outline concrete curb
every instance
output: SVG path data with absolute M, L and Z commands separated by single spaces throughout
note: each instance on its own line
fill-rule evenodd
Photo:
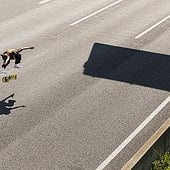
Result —
M 131 170 L 139 161 L 149 150 L 154 144 L 165 132 L 170 126 L 170 118 L 168 119 L 164 122 L 164 123 L 155 133 L 149 140 L 145 143 L 133 157 L 123 166 L 121 170 Z

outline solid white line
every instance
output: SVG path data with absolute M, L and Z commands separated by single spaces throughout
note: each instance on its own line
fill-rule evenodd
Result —
M 97 11 L 92 13 L 87 16 L 82 18 L 82 19 L 79 20 L 74 22 L 71 24 L 69 25 L 71 26 L 75 25 L 91 17 L 107 9 L 121 2 L 122 1 L 124 0 L 119 0 L 115 2 Z
M 44 1 L 40 1 L 39 4 L 44 4 L 51 1 L 52 0 L 42 0 Z
M 155 111 L 154 111 L 139 125 L 125 140 L 110 154 L 107 159 L 103 160 L 105 161 L 101 163 L 96 170 L 102 170 L 117 156 L 131 141 L 147 124 L 164 108 L 170 101 L 170 96 L 168 97 L 157 107 Z
M 137 36 L 134 38 L 137 39 L 139 38 L 154 28 L 159 25 L 163 22 L 167 20 L 169 17 L 170 19 L 170 15 L 166 17 L 151 27 Z

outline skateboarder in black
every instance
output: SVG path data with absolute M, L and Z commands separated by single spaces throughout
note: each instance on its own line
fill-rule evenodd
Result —
M 21 60 L 21 56 L 20 52 L 24 50 L 30 49 L 34 49 L 34 47 L 25 47 L 21 48 L 15 49 L 10 49 L 6 50 L 3 54 L 1 54 L 3 60 L 2 69 L 2 73 L 6 73 L 6 70 L 5 70 L 7 66 L 10 62 L 10 60 L 15 60 L 15 63 L 14 68 L 20 68 L 19 62 L 20 64 Z

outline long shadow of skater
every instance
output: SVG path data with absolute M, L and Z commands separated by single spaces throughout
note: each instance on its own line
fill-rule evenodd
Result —
M 13 98 L 14 96 L 14 94 L 11 95 L 7 97 L 1 101 L 0 102 L 0 115 L 3 114 L 7 115 L 11 113 L 11 110 L 16 109 L 22 107 L 26 107 L 24 105 L 15 107 L 13 107 L 16 101 L 14 100 L 8 100 L 9 98 Z
M 103 78 L 138 85 L 153 88 L 168 91 L 170 91 L 170 55 L 163 54 L 145 51 L 116 46 L 109 45 L 105 44 L 95 43 L 92 48 L 88 61 L 84 65 L 84 74 L 90 76 Z

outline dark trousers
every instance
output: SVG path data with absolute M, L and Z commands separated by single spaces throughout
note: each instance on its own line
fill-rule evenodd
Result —
M 9 61 L 8 59 L 8 62 L 6 63 L 7 58 L 4 54 L 4 56 L 2 56 L 3 61 L 2 68 L 4 68 L 5 69 L 10 62 L 10 60 L 16 59 L 15 60 L 15 64 L 19 64 L 21 61 L 21 54 L 15 54 L 13 58 L 12 56 Z
M 15 64 L 19 64 L 21 61 L 21 54 L 16 54 L 15 57 Z

